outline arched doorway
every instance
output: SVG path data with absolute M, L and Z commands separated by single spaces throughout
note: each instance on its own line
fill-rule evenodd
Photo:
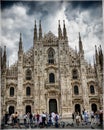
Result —
M 27 112 L 31 113 L 31 107 L 32 106 L 28 105 L 26 107 L 26 113 L 29 113 Z
M 13 114 L 14 112 L 14 106 L 10 106 L 9 109 L 9 115 Z
M 80 114 L 81 111 L 80 104 L 76 104 L 75 107 L 75 112 L 79 112 Z
M 97 110 L 97 105 L 95 104 L 92 104 L 91 106 L 93 112 L 94 110 L 94 114 Z
M 56 99 L 50 99 L 49 102 L 49 113 L 53 112 L 57 113 L 57 103 Z

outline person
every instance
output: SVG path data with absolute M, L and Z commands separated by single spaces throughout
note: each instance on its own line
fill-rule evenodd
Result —
M 90 115 L 91 117 L 91 123 L 95 122 L 94 121 L 94 111 L 91 111 Z
M 39 117 L 41 116 L 37 113 L 36 117 L 37 121 L 38 123 L 39 121 Z
M 73 111 L 72 115 L 72 119 L 74 123 L 75 116 L 75 113 Z
M 33 116 L 31 112 L 29 116 L 30 124 L 34 123 L 33 122 Z
M 51 114 L 49 114 L 49 120 L 48 121 L 50 127 L 52 124 Z
M 103 111 L 100 107 L 99 114 L 99 116 L 100 126 L 104 125 L 103 124 Z
M 98 126 L 99 122 L 99 111 L 96 111 L 95 114 L 96 123 Z
M 44 112 L 42 114 L 42 124 L 44 128 L 45 126 L 45 124 L 46 116 Z
M 26 120 L 27 116 L 28 115 L 24 114 L 24 123 L 25 127 L 27 123 Z
M 5 123 L 6 125 L 9 119 L 9 115 L 7 111 L 5 114 Z
M 55 124 L 55 113 L 53 111 L 51 114 L 52 125 L 54 126 Z
M 15 122 L 15 113 L 14 112 L 11 116 L 12 122 L 13 129 L 14 128 Z
M 27 121 L 26 121 L 29 126 L 30 122 L 30 120 L 29 116 L 30 118 L 30 113 L 28 111 L 27 115 L 27 119 L 26 117 Z
M 56 112 L 55 119 L 55 127 L 58 128 L 59 127 L 58 124 L 59 117 L 57 113 Z
M 80 123 L 80 119 L 79 112 L 76 112 L 76 123 L 78 127 Z
M 14 119 L 14 121 L 15 127 L 20 128 L 20 126 L 18 120 L 18 116 L 19 116 L 17 112 L 15 112 Z

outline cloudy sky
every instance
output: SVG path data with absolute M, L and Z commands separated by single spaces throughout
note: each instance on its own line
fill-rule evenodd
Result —
M 20 32 L 22 33 L 23 45 L 24 51 L 26 51 L 33 46 L 33 38 L 34 20 L 38 21 L 37 22 L 37 27 L 39 24 L 39 22 L 40 18 L 42 22 L 42 26 L 43 34 L 49 33 L 48 32 L 50 31 L 54 33 L 57 37 L 58 31 L 58 20 L 62 21 L 61 22 L 61 26 L 63 29 L 63 20 L 65 20 L 67 31 L 69 44 L 74 50 L 75 46 L 78 48 L 78 32 L 82 33 L 81 34 L 83 44 L 85 52 L 85 56 L 88 62 L 92 62 L 93 57 L 94 53 L 95 45 L 99 46 L 101 44 L 104 50 L 103 43 L 102 35 L 103 30 L 102 3 L 100 0 L 97 1 L 56 1 L 52 2 L 46 1 L 2 1 L 1 4 L 1 44 L 2 48 L 5 44 L 7 47 L 7 51 L 9 63 L 10 65 L 14 63 L 17 59 L 18 51 L 18 45 Z

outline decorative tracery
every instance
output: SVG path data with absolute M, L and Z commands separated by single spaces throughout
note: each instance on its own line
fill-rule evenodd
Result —
M 53 48 L 50 48 L 48 51 L 48 63 L 50 64 L 54 64 L 54 57 L 55 53 Z

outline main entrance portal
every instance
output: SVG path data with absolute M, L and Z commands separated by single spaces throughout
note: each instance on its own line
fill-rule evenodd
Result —
M 57 113 L 57 103 L 56 99 L 50 99 L 49 102 L 49 113 L 53 112 Z

